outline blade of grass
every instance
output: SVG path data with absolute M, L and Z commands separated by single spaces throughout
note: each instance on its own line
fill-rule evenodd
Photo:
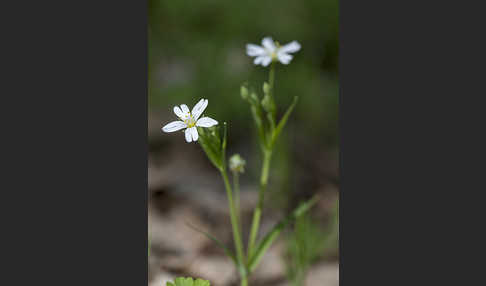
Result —
M 259 263 L 267 249 L 268 249 L 278 236 L 283 229 L 291 222 L 309 210 L 318 200 L 318 196 L 314 196 L 313 198 L 308 201 L 301 204 L 289 215 L 273 227 L 269 233 L 264 237 L 258 245 L 252 256 L 249 260 L 248 267 L 249 272 L 251 273 Z
M 194 226 L 189 223 L 185 222 L 187 223 L 185 224 L 194 230 L 204 235 L 213 241 L 220 247 L 224 250 L 225 254 L 232 259 L 236 266 L 238 263 L 235 255 L 231 252 L 227 246 L 226 246 L 219 240 L 210 234 L 202 230 L 201 230 Z

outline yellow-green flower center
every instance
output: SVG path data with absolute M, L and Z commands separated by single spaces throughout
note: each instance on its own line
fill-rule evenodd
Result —
M 193 115 L 189 115 L 184 121 L 184 122 L 187 126 L 187 128 L 190 128 L 195 126 L 196 122 L 194 118 L 191 116 Z
M 280 45 L 278 41 L 273 42 L 275 43 L 275 47 L 276 47 L 274 51 L 271 53 L 271 57 L 273 61 L 277 60 L 277 53 L 281 46 Z

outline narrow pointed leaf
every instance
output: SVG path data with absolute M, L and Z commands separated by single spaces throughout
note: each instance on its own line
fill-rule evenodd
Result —
M 236 266 L 238 263 L 235 255 L 230 251 L 228 247 L 227 247 L 220 241 L 216 238 L 210 234 L 202 230 L 201 230 L 194 226 L 188 223 L 186 223 L 188 226 L 194 230 L 203 234 L 207 237 L 213 241 L 220 247 L 224 250 L 225 254 L 232 259 Z
M 319 197 L 315 196 L 308 201 L 301 204 L 289 215 L 272 228 L 270 232 L 264 237 L 258 245 L 252 256 L 249 260 L 248 267 L 250 273 L 253 271 L 260 261 L 267 250 L 275 240 L 283 229 L 291 222 L 306 212 L 317 202 L 318 198 Z
M 296 96 L 293 101 L 291 105 L 290 105 L 280 121 L 274 131 L 272 135 L 272 139 L 271 144 L 274 144 L 276 139 L 277 139 L 283 128 L 286 124 L 290 115 L 292 112 L 298 100 L 298 97 Z

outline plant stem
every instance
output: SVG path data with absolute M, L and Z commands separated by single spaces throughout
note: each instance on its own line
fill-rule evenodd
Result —
M 247 286 L 248 284 L 248 280 L 247 276 L 245 276 L 241 278 L 241 282 L 240 285 L 243 286 Z
M 267 144 L 263 149 L 263 159 L 261 175 L 260 181 L 259 196 L 258 202 L 253 214 L 252 224 L 251 228 L 250 235 L 247 252 L 247 256 L 250 258 L 253 254 L 253 251 L 260 224 L 260 220 L 263 206 L 264 196 L 267 187 L 270 164 L 272 153 L 273 148 L 273 144 Z M 270 68 L 269 75 L 269 88 L 270 86 L 269 94 L 274 103 L 274 93 L 275 71 L 275 61 L 273 61 Z M 272 113 L 273 123 L 276 119 L 276 111 Z M 273 128 L 271 132 L 274 132 Z
M 241 216 L 240 205 L 240 194 L 239 177 L 239 173 L 237 172 L 233 172 L 233 180 L 234 200 L 235 212 L 236 212 L 238 227 L 241 235 L 242 232 Z M 248 277 L 246 274 L 241 276 L 241 286 L 247 286 L 248 284 Z M 242 247 L 242 253 L 243 251 L 243 245 Z
M 273 97 L 274 80 L 275 76 L 275 61 L 273 61 L 270 68 L 269 75 L 269 84 L 270 90 L 269 95 Z
M 269 75 L 269 85 L 270 89 L 269 94 L 272 99 L 273 103 L 274 104 L 275 104 L 274 95 L 274 90 L 275 72 L 275 67 L 276 63 L 277 62 L 273 61 L 270 68 Z M 276 108 L 272 113 L 273 122 L 275 122 L 276 118 Z
M 240 193 L 239 180 L 239 176 L 238 172 L 233 172 L 233 188 L 235 196 L 234 201 L 236 212 L 237 220 L 240 233 L 242 233 L 241 215 L 240 206 Z
M 238 262 L 241 265 L 237 265 L 238 270 L 240 271 L 240 267 L 246 267 L 246 263 L 244 257 L 243 249 L 243 245 L 241 239 L 241 235 L 239 230 L 239 226 L 237 218 L 236 210 L 233 199 L 231 187 L 228 178 L 225 168 L 223 168 L 220 170 L 223 178 L 228 199 L 230 211 L 230 215 L 235 246 L 236 249 Z
M 261 213 L 263 206 L 264 196 L 268 182 L 269 169 L 270 165 L 271 157 L 272 153 L 270 149 L 264 152 L 262 169 L 260 183 L 259 193 L 259 197 L 257 205 L 254 211 L 248 247 L 248 257 L 251 257 L 253 254 L 253 250 L 260 224 Z

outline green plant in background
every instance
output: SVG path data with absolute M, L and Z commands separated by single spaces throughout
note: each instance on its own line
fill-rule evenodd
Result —
M 330 222 L 325 230 L 320 224 L 314 221 L 309 214 L 305 214 L 297 219 L 294 226 L 294 231 L 289 234 L 287 238 L 286 272 L 287 278 L 293 286 L 300 286 L 304 285 L 307 272 L 313 263 L 319 258 L 326 254 L 327 251 L 337 247 L 338 237 L 338 204 L 337 201 Z
M 166 281 L 166 286 L 210 286 L 210 282 L 208 280 L 204 280 L 199 278 L 195 280 L 193 278 L 189 277 L 177 277 L 176 279 L 175 277 L 174 283 L 169 281 L 167 283 Z
M 289 64 L 293 57 L 290 53 L 296 53 L 300 48 L 300 44 L 295 41 L 282 46 L 269 37 L 262 39 L 262 46 L 251 44 L 246 45 L 248 56 L 255 57 L 254 64 L 266 67 L 270 65 L 268 82 L 263 82 L 263 98 L 259 97 L 255 91 L 249 91 L 245 84 L 241 87 L 240 92 L 243 99 L 249 103 L 254 123 L 256 125 L 262 157 L 262 165 L 259 186 L 259 195 L 257 204 L 254 210 L 246 252 L 243 243 L 239 202 L 239 174 L 244 172 L 245 160 L 238 155 L 232 156 L 229 161 L 229 168 L 233 176 L 233 186 L 230 184 L 226 157 L 227 137 L 227 126 L 226 121 L 221 129 L 216 120 L 202 115 L 208 105 L 208 100 L 202 99 L 195 105 L 191 112 L 186 104 L 174 107 L 174 113 L 181 119 L 170 123 L 161 128 L 165 132 L 172 132 L 183 130 L 187 142 L 198 142 L 211 162 L 219 171 L 224 183 L 230 211 L 230 218 L 236 254 L 213 236 L 192 226 L 192 228 L 204 234 L 217 243 L 233 261 L 240 276 L 241 286 L 247 286 L 249 277 L 259 264 L 263 256 L 278 236 L 287 225 L 307 212 L 317 202 L 317 197 L 302 203 L 289 215 L 273 227 L 261 240 L 257 241 L 263 208 L 263 204 L 268 182 L 271 160 L 275 145 L 295 106 L 298 98 L 294 97 L 293 101 L 281 118 L 277 120 L 277 109 L 274 92 L 275 80 L 275 66 L 279 62 L 285 65 Z
M 312 221 L 309 215 L 304 215 L 296 220 L 294 230 L 290 235 L 287 241 L 287 251 L 289 256 L 286 260 L 286 272 L 288 280 L 295 286 L 300 286 L 304 285 L 304 281 L 307 272 L 313 262 L 321 255 L 323 247 L 322 242 L 325 236 L 319 225 Z

